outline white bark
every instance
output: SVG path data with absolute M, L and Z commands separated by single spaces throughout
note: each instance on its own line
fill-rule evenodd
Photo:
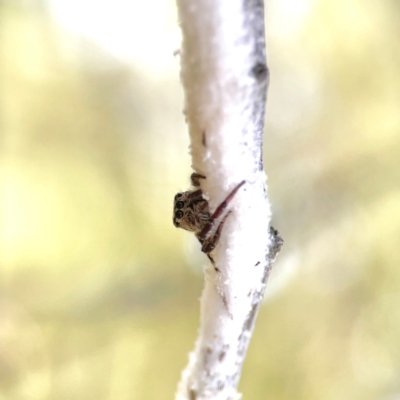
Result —
M 238 399 L 237 388 L 244 359 L 258 309 L 263 296 L 270 267 L 282 243 L 276 231 L 269 227 L 270 219 L 270 208 L 266 195 L 266 176 L 263 169 L 262 154 L 262 139 L 266 93 L 269 75 L 265 60 L 264 13 L 262 0 L 177 0 L 183 39 L 181 53 L 181 74 L 185 95 L 185 112 L 190 134 L 193 169 L 207 177 L 200 183 L 213 212 L 239 182 L 246 180 L 245 184 L 238 192 L 228 207 L 232 212 L 227 219 L 219 243 L 213 255 L 216 269 L 211 265 L 205 269 L 205 286 L 201 300 L 201 322 L 198 339 L 188 365 L 183 372 L 176 400 L 199 400 L 208 399 L 229 400 Z

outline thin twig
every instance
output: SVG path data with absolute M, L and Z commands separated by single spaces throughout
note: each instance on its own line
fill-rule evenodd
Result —
M 266 193 L 266 177 L 263 169 L 262 150 L 265 105 L 269 74 L 265 59 L 264 16 L 262 0 L 177 0 L 183 39 L 181 53 L 181 76 L 185 94 L 185 113 L 189 128 L 193 169 L 206 177 L 200 184 L 213 212 L 239 182 L 246 180 L 229 205 L 231 212 L 225 223 L 218 246 L 213 254 L 215 266 L 205 267 L 205 286 L 201 300 L 201 322 L 197 341 L 178 388 L 176 400 L 203 400 L 207 399 L 230 400 L 238 399 L 237 387 L 243 363 L 271 266 L 283 242 L 276 231 L 270 227 L 270 208 Z

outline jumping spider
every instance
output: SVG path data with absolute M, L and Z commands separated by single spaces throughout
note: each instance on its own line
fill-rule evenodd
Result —
M 175 226 L 195 233 L 202 246 L 201 250 L 206 254 L 213 263 L 213 258 L 209 255 L 213 251 L 217 244 L 225 222 L 231 211 L 228 211 L 218 224 L 218 220 L 239 189 L 245 184 L 245 179 L 235 187 L 225 199 L 216 209 L 211 215 L 208 202 L 204 197 L 201 189 L 195 189 L 176 194 L 174 200 L 174 211 L 173 222 Z M 191 176 L 191 183 L 196 188 L 200 187 L 200 179 L 206 179 L 206 177 L 194 172 Z

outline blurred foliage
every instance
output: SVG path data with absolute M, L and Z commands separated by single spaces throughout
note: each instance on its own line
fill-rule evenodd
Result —
M 120 61 L 89 39 L 66 32 L 52 15 L 49 1 L 4 1 L 0 3 L 0 89 L 1 97 L 0 154 L 0 399 L 171 399 L 195 338 L 198 325 L 198 300 L 202 288 L 201 266 L 206 262 L 193 238 L 171 226 L 171 205 L 174 192 L 186 188 L 190 171 L 187 132 L 183 121 L 178 59 L 167 69 L 160 53 L 158 68 L 150 70 L 136 57 L 134 62 Z M 274 268 L 243 371 L 240 389 L 248 399 L 333 399 L 392 400 L 400 398 L 400 302 L 399 279 L 400 196 L 399 187 L 400 163 L 400 90 L 399 5 L 393 0 L 329 0 L 272 1 L 266 3 L 269 64 L 272 74 L 267 111 L 265 162 L 274 214 L 274 226 L 279 229 L 286 242 Z M 163 35 L 163 29 L 176 23 L 172 1 L 163 27 L 149 26 L 156 35 Z

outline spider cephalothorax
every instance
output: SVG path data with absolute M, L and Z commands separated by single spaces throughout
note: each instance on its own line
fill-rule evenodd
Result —
M 202 196 L 202 190 L 196 190 L 176 194 L 174 201 L 174 216 L 173 221 L 175 226 L 189 231 L 196 232 L 201 231 L 205 222 L 209 221 L 210 217 L 208 203 Z
M 191 174 L 191 182 L 196 189 L 183 192 L 177 194 L 174 199 L 174 211 L 173 222 L 175 226 L 195 233 L 202 246 L 202 251 L 208 255 L 211 260 L 209 253 L 213 250 L 218 242 L 225 221 L 231 211 L 226 213 L 217 226 L 217 221 L 240 187 L 244 185 L 245 181 L 240 182 L 217 208 L 213 214 L 210 214 L 208 201 L 205 198 L 204 200 L 202 190 L 197 188 L 200 186 L 200 179 L 205 179 L 205 176 L 195 173 Z

